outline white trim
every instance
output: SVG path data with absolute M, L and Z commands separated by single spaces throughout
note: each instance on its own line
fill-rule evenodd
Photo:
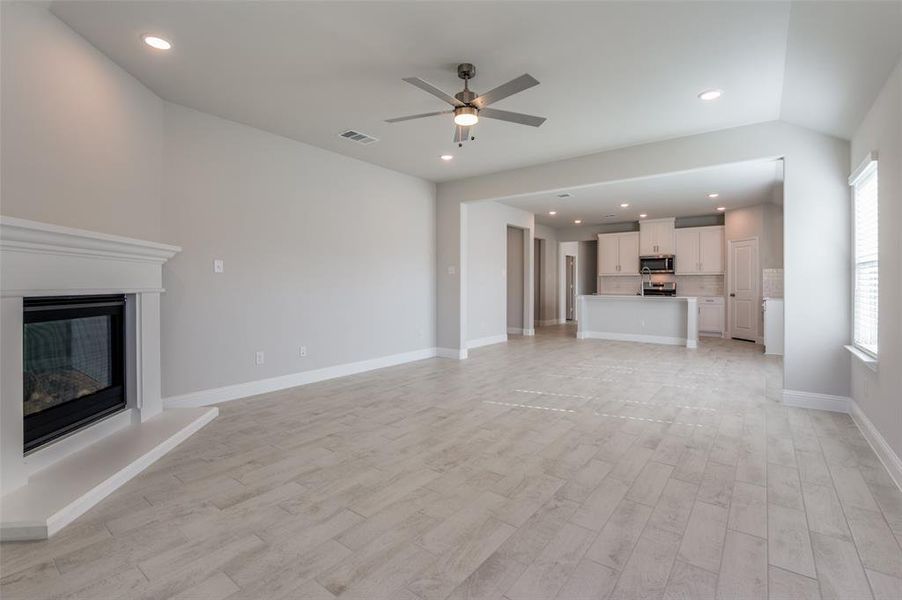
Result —
M 518 335 L 522 335 L 524 334 L 524 330 L 523 328 L 513 327 L 507 327 L 507 333 L 509 334 Z
M 672 345 L 685 345 L 688 347 L 695 347 L 695 345 L 689 346 L 685 337 L 656 336 L 652 335 L 586 331 L 581 331 L 576 334 L 579 339 L 600 339 L 618 341 L 623 341 Z
M 535 329 L 529 328 L 524 328 L 522 334 L 525 336 L 534 336 L 535 334 Z
M 462 359 L 467 357 L 465 350 L 427 348 L 419 350 L 333 366 L 281 376 L 192 392 L 163 399 L 164 408 L 204 406 L 304 385 L 317 382 L 360 373 L 439 356 Z
M 445 358 L 459 360 L 463 360 L 468 358 L 468 352 L 467 348 L 458 349 L 450 348 L 435 348 L 435 356 L 441 358 Z
M 855 401 L 850 400 L 851 409 L 850 413 L 853 420 L 886 469 L 898 488 L 902 491 L 902 460 L 894 451 L 874 425 Z
M 844 347 L 852 356 L 856 358 L 865 366 L 873 372 L 877 372 L 878 368 L 878 361 L 876 357 L 853 345 L 845 345 Z
M 782 403 L 787 406 L 810 409 L 823 410 L 834 412 L 848 413 L 850 405 L 852 401 L 850 397 L 793 390 L 783 389 L 782 394 Z
M 468 341 L 467 346 L 468 349 L 476 348 L 500 343 L 507 342 L 508 338 L 507 334 L 500 334 L 502 335 L 489 336 Z
M 854 186 L 858 181 L 869 173 L 872 169 L 876 167 L 878 156 L 877 151 L 872 151 L 867 154 L 863 160 L 851 175 L 849 176 L 848 181 L 849 186 Z
M 219 411 L 214 408 L 166 411 L 144 423 L 124 429 L 50 467 L 46 470 L 35 474 L 27 485 L 4 497 L 0 530 L 0 541 L 47 539 L 90 509 L 174 448 L 217 416 Z

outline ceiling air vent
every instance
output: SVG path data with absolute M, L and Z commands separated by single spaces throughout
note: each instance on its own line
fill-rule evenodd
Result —
M 573 194 L 568 192 L 563 192 L 565 193 L 561 193 L 557 194 L 557 197 L 560 198 L 568 198 L 573 197 Z
M 353 130 L 347 130 L 340 133 L 340 137 L 363 145 L 367 145 L 378 141 L 378 139 L 363 133 Z

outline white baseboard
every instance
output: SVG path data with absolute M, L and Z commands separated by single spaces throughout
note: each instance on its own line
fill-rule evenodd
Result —
M 472 340 L 467 342 L 467 348 L 470 349 L 490 345 L 507 342 L 508 338 L 507 334 L 499 334 L 501 335 L 489 336 Z
M 893 450 L 882 435 L 854 400 L 850 400 L 850 413 L 853 420 L 886 469 L 898 488 L 902 491 L 902 460 Z
M 446 358 L 460 360 L 468 359 L 468 352 L 467 348 L 458 349 L 450 348 L 435 348 L 436 356 L 440 358 Z
M 529 328 L 531 329 L 523 329 L 523 335 L 526 336 L 534 336 L 535 334 L 535 329 Z
M 512 327 L 508 327 L 507 329 L 507 333 L 509 334 L 518 335 L 523 335 L 524 330 L 521 328 Z
M 782 401 L 784 405 L 795 407 L 845 413 L 850 413 L 851 398 L 843 396 L 838 396 L 826 394 L 784 389 L 782 393 Z
M 439 356 L 462 359 L 466 358 L 466 350 L 427 348 L 419 350 L 333 366 L 281 376 L 188 393 L 163 399 L 164 408 L 204 406 L 308 384 L 312 383 Z
M 686 338 L 676 337 L 647 335 L 643 334 L 632 334 L 589 331 L 578 331 L 576 336 L 580 339 L 600 339 L 616 341 L 626 341 L 635 342 L 685 346 L 687 341 Z

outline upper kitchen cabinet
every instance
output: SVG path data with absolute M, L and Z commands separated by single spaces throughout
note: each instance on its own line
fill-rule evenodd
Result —
M 622 233 L 598 234 L 598 276 L 635 275 L 639 274 L 639 233 L 635 232 Z
M 675 274 L 723 274 L 724 270 L 724 228 L 720 226 L 711 226 L 679 229 L 675 230 L 676 249 L 675 254 Z
M 667 218 L 665 219 L 659 219 L 640 221 L 639 247 L 640 255 L 644 256 L 655 255 L 669 255 L 674 254 L 674 244 L 675 218 Z

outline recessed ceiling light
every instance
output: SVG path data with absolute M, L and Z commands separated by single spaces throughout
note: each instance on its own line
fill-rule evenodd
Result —
M 641 218 L 646 218 L 647 216 L 647 214 L 646 213 L 642 213 L 638 216 Z
M 453 159 L 454 158 L 453 155 L 447 154 L 445 154 L 440 156 L 440 158 L 445 161 L 449 161 Z
M 698 94 L 698 99 L 705 101 L 711 101 L 719 99 L 723 95 L 723 91 L 719 89 L 709 89 L 703 91 Z
M 620 206 L 622 208 L 626 208 L 630 206 L 629 203 L 621 203 Z
M 149 34 L 146 34 L 141 37 L 145 44 L 155 49 L 162 50 L 167 50 L 171 49 L 172 45 L 169 41 L 161 37 Z
M 716 211 L 720 211 L 722 212 L 726 210 L 726 208 L 721 206 L 722 207 L 717 207 Z
M 552 210 L 548 212 L 548 214 L 553 216 L 557 214 L 557 211 L 553 210 Z
M 719 197 L 719 193 L 709 193 L 707 197 L 711 199 L 714 199 Z
M 574 224 L 581 224 L 582 222 L 582 220 L 580 219 L 575 219 L 574 222 Z

